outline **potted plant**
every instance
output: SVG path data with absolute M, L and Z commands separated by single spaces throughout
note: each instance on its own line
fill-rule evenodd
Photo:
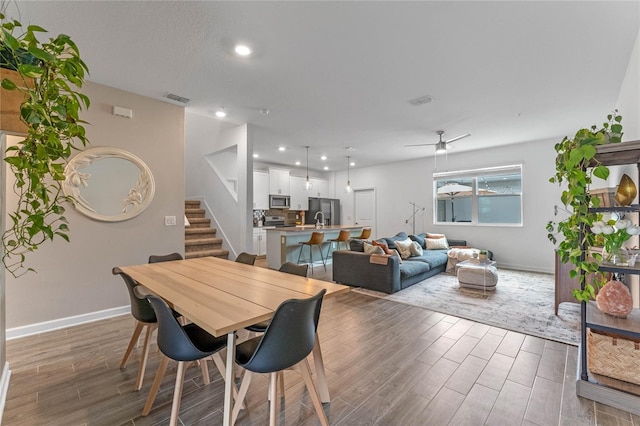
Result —
M 483 250 L 479 250 L 479 261 L 484 262 L 486 262 L 488 259 L 488 254 L 487 250 L 481 249 Z
M 557 154 L 555 162 L 556 174 L 548 180 L 552 183 L 567 184 L 561 195 L 561 202 L 569 217 L 557 222 L 549 221 L 546 226 L 548 239 L 553 243 L 557 243 L 556 233 L 562 236 L 557 249 L 560 260 L 564 263 L 570 262 L 576 267 L 569 273 L 572 278 L 579 277 L 582 289 L 574 289 L 573 294 L 577 300 L 586 301 L 595 298 L 595 286 L 604 285 L 604 279 L 590 283 L 584 281 L 585 274 L 598 273 L 598 263 L 603 257 L 597 253 L 589 255 L 582 248 L 595 246 L 596 234 L 588 231 L 595 221 L 600 220 L 602 215 L 588 210 L 600 206 L 600 198 L 590 196 L 589 188 L 594 178 L 606 180 L 609 175 L 609 169 L 600 163 L 593 164 L 596 153 L 596 146 L 608 143 L 621 143 L 622 133 L 621 115 L 616 110 L 607 116 L 607 120 L 600 129 L 595 125 L 588 129 L 579 129 L 573 138 L 566 137 L 554 147 Z
M 19 199 L 10 214 L 7 228 L 2 237 L 2 262 L 12 275 L 17 276 L 32 270 L 24 265 L 26 254 L 35 250 L 43 243 L 57 236 L 69 241 L 67 221 L 64 216 L 64 204 L 69 200 L 62 191 L 62 183 L 65 179 L 64 168 L 73 150 L 86 146 L 88 142 L 79 112 L 90 105 L 88 97 L 76 90 L 82 87 L 88 68 L 81 58 L 77 47 L 69 36 L 62 34 L 41 42 L 37 37 L 47 30 L 32 24 L 25 29 L 17 20 L 5 20 L 5 16 L 0 14 L 0 54 L 1 67 L 15 70 L 15 79 L 4 78 L 1 82 L 2 89 L 21 93 L 25 97 L 20 107 L 20 118 L 26 125 L 26 136 L 18 145 L 8 147 L 5 160 L 15 178 L 14 191 Z

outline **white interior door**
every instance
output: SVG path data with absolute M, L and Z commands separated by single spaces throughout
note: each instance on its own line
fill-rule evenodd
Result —
M 371 188 L 369 189 L 359 189 L 354 191 L 354 211 L 355 225 L 372 228 L 372 238 L 375 238 L 376 234 L 375 220 L 376 216 L 376 204 L 375 189 Z

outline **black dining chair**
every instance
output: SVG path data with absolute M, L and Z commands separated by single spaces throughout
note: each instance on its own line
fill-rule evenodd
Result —
M 183 256 L 179 253 L 175 252 L 170 254 L 164 255 L 150 255 L 148 261 L 148 263 L 156 263 L 168 261 L 183 260 Z
M 307 358 L 315 346 L 316 333 L 323 297 L 327 290 L 323 290 L 316 295 L 307 299 L 291 299 L 284 302 L 278 307 L 264 334 L 239 344 L 236 348 L 236 363 L 246 370 L 243 379 L 232 413 L 232 424 L 236 420 L 247 392 L 254 373 L 270 373 L 270 379 L 269 391 L 270 397 L 270 425 L 275 426 L 277 421 L 278 405 L 277 391 L 278 373 L 286 369 L 299 368 L 313 404 L 322 425 L 328 425 L 328 421 L 324 412 L 318 393 L 311 377 L 310 369 Z
M 280 272 L 306 277 L 308 272 L 308 264 L 298 264 L 291 262 L 284 262 L 279 269 Z M 267 320 L 244 328 L 250 332 L 257 333 L 263 333 L 266 329 L 269 323 L 269 320 Z
M 235 261 L 235 262 L 242 263 L 250 265 L 254 265 L 257 257 L 257 255 L 244 252 L 243 252 L 238 255 L 238 256 Z
M 130 300 L 130 307 L 131 313 L 136 321 L 136 325 L 120 365 L 121 370 L 125 368 L 130 355 L 138 340 L 142 331 L 146 328 L 145 336 L 135 388 L 137 390 L 141 389 L 149 353 L 150 339 L 152 333 L 157 327 L 157 321 L 155 313 L 153 309 L 147 300 L 138 298 L 134 293 L 134 289 L 138 284 L 135 280 L 125 273 L 118 267 L 113 267 L 112 273 L 121 277 L 126 285 Z
M 151 410 L 154 401 L 164 376 L 170 359 L 178 361 L 175 386 L 170 421 L 170 426 L 177 425 L 185 370 L 185 362 L 201 360 L 204 362 L 206 358 L 211 356 L 223 379 L 225 378 L 225 367 L 218 351 L 226 347 L 228 337 L 224 336 L 216 338 L 195 324 L 191 323 L 183 326 L 177 321 L 171 309 L 164 300 L 157 296 L 148 294 L 143 294 L 140 290 L 141 286 L 137 286 L 134 291 L 138 297 L 145 297 L 152 306 L 158 321 L 158 329 L 157 342 L 160 350 L 164 356 L 161 361 L 144 408 L 142 415 L 147 416 Z

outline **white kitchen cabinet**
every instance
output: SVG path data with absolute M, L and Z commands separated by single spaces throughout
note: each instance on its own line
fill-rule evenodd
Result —
M 266 230 L 262 228 L 253 228 L 253 253 L 259 255 L 266 255 Z
M 308 197 L 327 198 L 332 198 L 329 192 L 329 184 L 327 180 L 318 178 L 309 178 L 312 185 L 312 189 L 309 193 Z
M 290 195 L 290 181 L 289 170 L 285 169 L 269 168 L 269 194 L 278 195 Z
M 253 210 L 269 210 L 269 173 L 265 171 L 253 170 Z
M 305 189 L 306 177 L 290 176 L 290 210 L 308 210 L 308 198 L 311 194 Z

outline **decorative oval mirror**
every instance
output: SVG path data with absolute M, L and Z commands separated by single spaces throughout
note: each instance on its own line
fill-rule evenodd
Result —
M 93 219 L 112 222 L 128 220 L 142 213 L 149 205 L 153 198 L 155 190 L 154 180 L 150 169 L 140 158 L 125 150 L 113 147 L 94 147 L 83 151 L 70 160 L 65 169 L 66 178 L 63 187 L 65 195 L 72 197 L 74 201 L 74 205 L 78 211 Z

